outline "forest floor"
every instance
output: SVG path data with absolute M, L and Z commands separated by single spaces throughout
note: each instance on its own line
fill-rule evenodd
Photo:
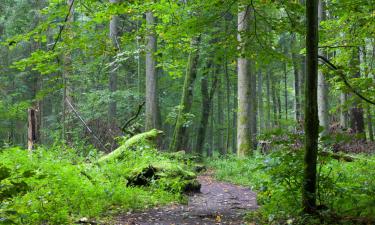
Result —
M 235 185 L 214 180 L 212 172 L 207 172 L 199 176 L 198 179 L 201 184 L 201 192 L 189 195 L 188 204 L 186 205 L 171 205 L 163 207 L 150 209 L 145 211 L 137 212 L 131 212 L 119 216 L 115 224 L 122 225 L 153 225 L 192 224 L 208 225 L 213 224 L 244 224 L 243 218 L 246 212 L 250 210 L 256 210 L 258 206 L 256 200 L 256 193 L 245 187 Z

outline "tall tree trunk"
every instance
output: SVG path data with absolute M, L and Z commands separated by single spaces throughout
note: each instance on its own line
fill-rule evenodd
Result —
M 305 164 L 304 169 L 304 177 L 302 194 L 303 208 L 305 213 L 315 213 L 316 209 L 316 180 L 317 172 L 316 174 L 317 159 L 319 127 L 317 95 L 318 65 L 318 9 L 318 0 L 307 0 L 306 3 L 307 32 L 306 37 L 306 48 L 307 52 L 306 59 L 306 72 L 305 103 L 305 132 L 306 136 L 305 141 L 305 155 L 304 160 Z
M 319 123 L 322 128 L 323 126 L 323 129 L 321 133 L 322 136 L 326 136 L 328 134 L 329 128 L 329 117 L 328 112 L 329 108 L 328 103 L 328 85 L 325 79 L 323 72 L 320 70 L 318 74 L 318 109 Z M 324 0 L 320 0 L 319 3 L 319 22 L 323 21 L 326 19 L 326 15 L 325 6 Z M 319 52 L 320 55 L 324 55 L 324 53 L 321 49 Z
M 185 121 L 184 120 L 185 114 L 190 112 L 192 104 L 193 98 L 194 82 L 196 78 L 197 74 L 197 70 L 199 55 L 199 47 L 200 37 L 192 39 L 192 43 L 193 49 L 189 55 L 187 69 L 185 77 L 180 106 L 172 141 L 169 147 L 170 152 L 171 151 L 186 150 L 188 140 L 187 133 L 187 127 L 184 126 Z
M 218 121 L 219 121 L 217 129 L 217 147 L 219 154 L 223 155 L 226 154 L 226 150 L 224 147 L 224 131 L 223 133 L 224 128 L 223 126 L 224 122 L 224 118 L 223 111 L 224 111 L 222 103 L 223 103 L 224 95 L 223 97 L 222 78 L 220 74 L 219 75 L 220 68 L 217 64 L 216 67 L 215 77 L 217 77 L 217 108 L 218 106 L 217 117 Z
M 286 62 L 283 63 L 284 75 L 284 96 L 285 112 L 285 119 L 288 120 L 288 97 L 287 80 L 287 66 Z
M 211 62 L 210 60 L 208 64 L 206 67 L 203 75 L 201 79 L 201 94 L 202 98 L 201 109 L 201 116 L 199 125 L 198 129 L 197 140 L 195 148 L 195 150 L 199 155 L 203 155 L 204 142 L 205 140 L 207 125 L 209 121 L 209 117 L 211 110 L 212 98 L 214 93 L 215 87 L 214 81 L 213 83 L 209 94 L 208 85 L 208 75 L 211 68 Z
M 117 91 L 117 70 L 118 65 L 114 65 L 110 70 L 109 75 L 109 90 L 111 94 L 110 96 L 108 114 L 108 119 L 111 124 L 114 125 L 116 124 L 116 120 L 117 104 L 114 93 Z M 118 23 L 119 19 L 117 15 L 112 15 L 110 22 L 109 28 L 109 32 L 113 47 L 115 54 L 119 51 L 118 28 Z M 108 0 L 113 4 L 117 4 L 120 0 Z
M 262 71 L 260 68 L 258 71 L 258 91 L 258 96 L 257 94 L 258 100 L 258 109 L 259 115 L 258 113 L 259 123 L 259 133 L 261 134 L 265 127 L 264 120 L 264 109 L 263 98 L 263 94 L 262 83 L 263 85 Z
M 69 81 L 69 77 L 73 71 L 71 54 L 68 52 L 63 55 L 63 69 L 62 73 L 63 87 L 63 104 L 62 133 L 63 139 L 69 143 L 71 142 L 71 135 L 69 135 L 72 123 L 71 121 L 72 111 L 67 102 L 70 102 L 74 106 L 73 96 L 72 85 Z M 74 0 L 67 0 L 67 5 L 70 10 L 65 29 L 65 31 L 70 31 L 71 24 L 74 20 Z M 67 38 L 71 38 L 69 34 Z
M 278 125 L 278 111 L 276 91 L 276 82 L 272 76 L 271 83 L 271 89 L 272 101 L 273 117 L 273 122 L 272 127 L 277 127 Z
M 250 104 L 251 98 L 251 74 L 250 63 L 248 59 L 244 56 L 246 49 L 247 44 L 243 34 L 245 32 L 248 30 L 248 27 L 250 15 L 250 7 L 246 6 L 240 5 L 238 15 L 238 33 L 237 38 L 240 45 L 239 47 L 240 53 L 238 60 L 238 103 L 237 126 L 237 155 L 241 157 L 248 155 L 251 151 L 252 145 L 251 141 L 252 137 L 251 132 L 251 126 L 250 122 L 251 108 Z
M 250 120 L 252 139 L 252 145 L 255 150 L 256 148 L 257 142 L 256 138 L 257 134 L 257 116 L 258 118 L 257 111 L 257 78 L 256 71 L 251 71 L 251 82 L 250 80 L 251 88 L 251 95 L 250 99 L 252 100 L 250 107 L 251 105 L 251 111 Z M 254 64 L 252 64 L 251 68 L 255 68 Z
M 156 44 L 156 37 L 154 32 L 155 20 L 152 12 L 146 12 L 146 19 L 148 31 L 147 39 L 146 54 L 146 121 L 145 119 L 146 125 L 146 131 L 151 129 L 160 127 L 158 115 L 159 111 L 158 106 L 157 78 L 157 73 L 155 55 L 157 42 Z
M 341 94 L 340 92 L 340 107 L 340 125 L 342 128 L 346 128 L 348 125 L 348 114 L 345 106 L 347 99 L 347 94 L 342 92 Z
M 230 146 L 230 142 L 232 134 L 231 131 L 232 130 L 230 125 L 231 123 L 231 108 L 230 97 L 231 93 L 230 86 L 230 82 L 228 70 L 228 66 L 227 55 L 225 51 L 224 66 L 224 72 L 226 83 L 226 104 L 227 108 L 226 113 L 227 111 L 226 118 L 226 142 L 225 147 L 227 152 L 229 152 Z
M 295 101 L 295 118 L 297 121 L 297 122 L 301 120 L 301 113 L 300 90 L 300 78 L 298 62 L 298 54 L 294 51 L 297 51 L 293 48 L 296 48 L 296 39 L 295 34 L 292 34 L 291 37 L 291 43 L 292 51 L 291 51 L 293 67 L 294 71 L 294 81 Z
M 271 78 L 271 69 L 269 69 L 267 70 L 266 79 L 266 86 L 267 108 L 267 118 L 266 127 L 268 131 L 271 127 L 271 90 L 270 86 Z
M 353 96 L 354 100 L 353 104 L 350 110 L 350 128 L 357 134 L 365 135 L 364 128 L 364 116 L 363 109 L 360 105 L 361 101 L 357 96 Z M 351 62 L 351 66 L 354 68 L 355 72 L 353 77 L 355 78 L 359 78 L 360 76 L 360 58 L 359 54 L 360 48 L 353 50 L 353 54 Z

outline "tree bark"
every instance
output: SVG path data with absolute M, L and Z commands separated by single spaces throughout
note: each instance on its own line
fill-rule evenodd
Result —
M 258 71 L 258 96 L 257 94 L 258 100 L 258 110 L 259 114 L 258 119 L 259 117 L 259 134 L 260 132 L 261 134 L 265 127 L 264 120 L 264 112 L 263 95 L 263 91 L 262 86 L 263 80 L 262 75 L 262 71 L 260 68 Z
M 244 38 L 244 34 L 248 29 L 249 20 L 250 16 L 250 8 L 242 5 L 240 5 L 238 15 L 238 32 L 237 39 L 240 44 L 239 49 L 240 55 L 238 59 L 238 101 L 237 124 L 237 155 L 240 157 L 247 155 L 251 152 L 252 145 L 251 140 L 252 139 L 251 130 L 250 118 L 251 112 L 251 104 L 250 106 L 251 96 L 251 74 L 250 63 L 248 59 L 244 56 L 246 49 L 247 42 Z
M 211 110 L 212 99 L 215 88 L 215 84 L 213 82 L 211 89 L 210 93 L 209 94 L 208 85 L 208 75 L 211 68 L 211 60 L 206 67 L 203 75 L 201 79 L 201 94 L 202 98 L 201 113 L 201 117 L 198 129 L 197 140 L 195 148 L 195 150 L 198 154 L 202 156 L 203 154 L 204 143 L 206 134 L 207 126 L 208 123 Z
M 218 110 L 217 113 L 217 117 L 218 121 L 221 121 L 218 123 L 217 136 L 217 147 L 219 154 L 223 155 L 227 153 L 226 152 L 224 146 L 224 131 L 223 133 L 224 128 L 223 123 L 224 125 L 223 105 L 222 105 L 224 97 L 223 95 L 222 82 L 222 78 L 219 74 L 219 69 L 221 68 L 217 65 L 216 64 L 216 69 L 215 76 L 217 80 L 217 106 Z
M 187 127 L 184 126 L 185 120 L 185 114 L 189 113 L 192 105 L 193 98 L 194 82 L 196 78 L 197 74 L 197 70 L 199 55 L 199 47 L 200 37 L 192 39 L 192 43 L 193 49 L 191 53 L 189 54 L 188 63 L 187 69 L 185 77 L 180 106 L 172 141 L 169 147 L 169 151 L 173 151 L 186 150 L 188 140 L 187 133 Z
M 271 127 L 271 90 L 270 86 L 271 74 L 271 69 L 269 69 L 267 70 L 266 79 L 266 87 L 267 97 L 267 118 L 266 127 L 268 131 Z
M 71 53 L 67 52 L 63 54 L 63 69 L 62 73 L 63 87 L 63 104 L 62 102 L 63 107 L 62 130 L 62 134 L 63 140 L 67 141 L 68 143 L 72 141 L 72 138 L 70 134 L 71 124 L 72 124 L 71 119 L 72 112 L 67 104 L 67 100 L 73 104 L 74 104 L 72 85 L 69 81 L 70 74 L 73 72 L 72 61 Z M 71 26 L 71 23 L 74 22 L 74 5 L 71 5 L 75 3 L 74 2 L 73 0 L 67 0 L 67 4 L 70 9 L 69 15 L 67 20 L 67 24 L 65 28 L 65 31 L 69 31 Z M 67 37 L 70 38 L 72 37 Z
M 347 99 L 347 94 L 345 93 L 341 93 L 340 96 L 340 125 L 342 128 L 346 128 L 348 125 L 348 114 L 346 108 L 344 107 L 346 103 Z
M 364 116 L 363 109 L 360 105 L 361 101 L 357 96 L 352 96 L 354 97 L 354 101 L 352 106 L 350 110 L 350 128 L 357 134 L 365 135 L 364 128 Z M 353 54 L 351 62 L 351 66 L 356 70 L 353 77 L 355 78 L 359 78 L 360 76 L 360 61 L 359 48 L 354 50 L 353 49 Z
M 115 98 L 114 95 L 117 90 L 117 73 L 118 65 L 115 64 L 110 70 L 109 75 L 109 86 L 110 96 L 108 113 L 108 117 L 109 123 L 113 124 L 112 125 L 116 124 L 117 103 Z M 111 39 L 113 48 L 115 53 L 119 52 L 118 31 L 118 23 L 119 19 L 117 15 L 112 15 L 110 22 L 109 29 L 109 35 Z M 120 0 L 108 0 L 113 4 L 117 4 Z M 114 57 L 113 60 L 115 59 Z
M 297 121 L 297 122 L 301 120 L 301 114 L 300 91 L 300 75 L 298 63 L 298 56 L 294 49 L 292 49 L 296 47 L 296 39 L 295 34 L 292 34 L 291 37 L 291 43 L 292 51 L 291 51 L 293 67 L 294 71 L 294 81 L 295 101 L 295 118 Z
M 305 153 L 304 160 L 305 164 L 304 169 L 304 177 L 302 194 L 303 212 L 311 214 L 316 212 L 316 179 L 317 173 L 316 173 L 318 145 L 319 119 L 318 118 L 317 90 L 318 70 L 318 0 L 307 0 L 306 3 L 307 32 L 306 37 L 306 48 L 307 52 L 306 59 L 306 73 L 305 104 L 305 132 L 306 136 L 305 141 Z
M 328 101 L 328 85 L 325 79 L 323 72 L 320 70 L 318 74 L 318 109 L 319 123 L 320 125 L 323 129 L 321 133 L 320 134 L 321 136 L 325 136 L 328 134 L 329 130 L 329 117 L 328 112 L 329 108 Z M 326 19 L 326 15 L 325 6 L 324 0 L 320 0 L 319 3 L 319 22 L 323 21 Z M 320 50 L 318 55 L 324 55 L 324 51 Z
M 158 116 L 159 109 L 158 108 L 158 103 L 157 80 L 157 76 L 156 61 L 155 56 L 157 45 L 155 33 L 154 34 L 155 19 L 152 12 L 146 12 L 146 21 L 148 30 L 146 52 L 146 127 L 146 131 L 151 129 L 160 127 Z
M 37 115 L 39 111 L 33 108 L 29 108 L 31 109 L 28 109 L 28 150 L 30 151 L 34 150 L 35 143 L 36 144 L 39 140 L 39 128 Z

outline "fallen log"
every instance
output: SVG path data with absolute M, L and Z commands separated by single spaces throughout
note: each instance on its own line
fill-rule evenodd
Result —
M 330 157 L 337 160 L 341 161 L 352 162 L 356 160 L 357 159 L 353 157 L 345 154 L 341 154 L 325 151 L 321 151 L 320 154 L 321 156 L 325 156 Z
M 164 132 L 154 129 L 149 131 L 135 135 L 127 140 L 125 143 L 118 148 L 112 152 L 102 157 L 98 160 L 98 163 L 101 163 L 114 160 L 122 157 L 125 152 L 126 151 L 131 149 L 135 147 L 139 144 L 145 142 L 151 145 L 155 145 L 156 138 L 161 134 Z

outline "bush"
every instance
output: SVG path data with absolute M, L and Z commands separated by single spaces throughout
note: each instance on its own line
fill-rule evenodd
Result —
M 184 200 L 183 195 L 178 190 L 184 189 L 175 182 L 173 192 L 160 186 L 167 186 L 168 177 L 157 182 L 153 182 L 146 186 L 136 186 L 128 185 L 128 179 L 137 169 L 145 167 L 155 163 L 175 164 L 181 163 L 159 153 L 154 149 L 148 146 L 139 146 L 134 150 L 128 150 L 122 159 L 100 164 L 96 163 L 98 156 L 94 151 L 87 157 L 78 156 L 73 149 L 62 149 L 58 148 L 50 149 L 39 148 L 31 154 L 24 150 L 17 148 L 10 148 L 1 150 L 0 155 L 1 160 L 0 167 L 0 223 L 9 224 L 71 224 L 83 217 L 94 218 L 102 217 L 121 210 L 138 209 L 171 202 Z M 181 179 L 177 175 L 172 179 Z
M 348 162 L 338 161 L 329 157 L 319 157 L 318 172 L 318 194 L 317 199 L 320 211 L 318 217 L 310 217 L 302 215 L 301 200 L 301 192 L 303 172 L 303 151 L 285 148 L 266 155 L 254 154 L 256 155 L 243 159 L 239 159 L 233 156 L 225 158 L 218 158 L 208 161 L 208 164 L 216 170 L 216 178 L 248 186 L 258 193 L 257 199 L 260 206 L 259 211 L 251 213 L 251 221 L 255 220 L 262 224 L 318 224 L 323 223 L 332 224 L 347 223 L 352 224 L 361 221 L 375 221 L 375 170 L 375 157 L 363 156 L 357 156 L 355 162 Z

